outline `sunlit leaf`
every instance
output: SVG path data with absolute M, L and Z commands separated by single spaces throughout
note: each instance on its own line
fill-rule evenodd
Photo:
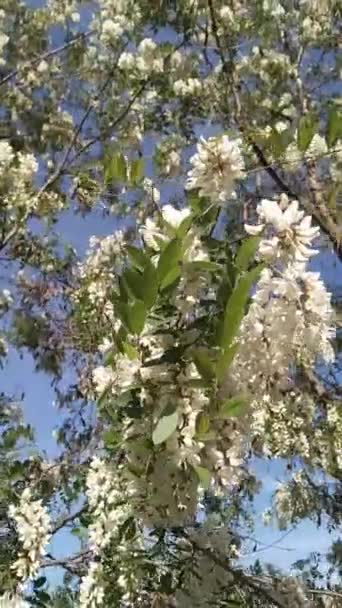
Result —
M 306 115 L 302 116 L 299 122 L 297 134 L 297 144 L 300 151 L 306 151 L 311 142 L 313 137 L 318 130 L 319 122 L 316 116 L 311 114 Z
M 328 117 L 326 135 L 327 143 L 329 148 L 333 147 L 338 140 L 342 138 L 342 113 L 337 107 L 333 107 L 329 109 Z
M 182 241 L 176 238 L 169 242 L 162 252 L 159 260 L 157 270 L 158 276 L 161 283 L 169 273 L 177 267 L 181 259 L 182 255 Z
M 113 181 L 126 181 L 127 177 L 127 170 L 126 161 L 122 153 L 118 152 L 113 155 L 107 154 L 104 160 L 104 175 L 105 183 L 107 184 Z
M 216 369 L 216 373 L 218 381 L 222 381 L 230 366 L 234 359 L 236 353 L 238 349 L 238 344 L 233 344 L 227 349 L 225 349 L 218 359 Z
M 143 249 L 127 245 L 126 247 L 126 251 L 133 265 L 140 270 L 144 270 L 146 266 L 150 264 L 151 263 L 149 257 L 144 253 Z
M 178 414 L 177 410 L 174 406 L 170 405 L 165 408 L 165 409 L 154 430 L 152 436 L 152 438 L 154 445 L 158 445 L 166 441 L 175 431 L 177 427 L 178 423 Z
M 244 271 L 248 269 L 248 267 L 253 259 L 258 248 L 260 241 L 260 237 L 256 236 L 252 236 L 244 240 L 242 244 L 239 248 L 236 255 L 235 260 L 235 265 L 239 271 Z
M 246 410 L 247 405 L 247 401 L 246 397 L 242 396 L 235 396 L 224 403 L 220 406 L 218 416 L 221 418 L 238 417 L 244 414 Z
M 205 468 L 201 466 L 195 466 L 194 469 L 197 475 L 202 486 L 205 490 L 209 489 L 210 485 L 211 473 Z
M 132 161 L 131 160 L 129 173 L 130 179 L 130 181 L 135 185 L 139 183 L 143 177 L 144 171 L 144 159 L 140 158 Z
M 198 434 L 202 435 L 207 433 L 209 431 L 210 423 L 210 419 L 208 415 L 202 412 L 197 416 L 196 421 L 196 435 Z
M 198 371 L 204 380 L 210 382 L 214 379 L 216 374 L 214 362 L 210 358 L 208 349 L 203 348 L 199 348 L 192 351 L 192 357 Z
M 237 334 L 243 317 L 245 312 L 245 307 L 249 296 L 250 290 L 252 286 L 258 278 L 263 267 L 263 265 L 259 265 L 243 275 L 238 282 L 228 300 L 225 310 L 223 328 L 220 341 L 221 345 L 225 350 L 231 345 L 233 340 Z

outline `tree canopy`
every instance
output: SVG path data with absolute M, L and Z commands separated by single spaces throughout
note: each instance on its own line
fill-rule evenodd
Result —
M 342 13 L 338 0 L 47 0 L 43 2 L 3 0 L 0 9 L 0 359 L 4 372 L 11 352 L 32 355 L 37 372 L 49 375 L 62 421 L 54 436 L 58 449 L 55 459 L 47 458 L 27 423 L 21 395 L 0 393 L 0 608 L 52 607 L 109 608 L 337 608 L 342 602 L 340 525 L 342 516 L 341 285 L 326 286 L 323 266 L 328 258 L 342 264 L 341 198 L 342 132 L 340 89 L 341 57 L 339 50 Z M 298 561 L 291 573 L 258 562 L 246 568 L 240 559 L 247 550 L 256 551 L 260 543 L 253 533 L 255 500 L 263 481 L 254 462 L 281 460 L 286 471 L 263 518 L 283 531 L 308 519 L 334 533 L 330 552 Z M 79 550 L 61 559 L 54 555 L 50 542 L 63 530 L 79 540 Z M 76 234 L 93 227 L 86 254 L 79 254 L 64 227 L 69 224 Z M 57 567 L 64 569 L 64 583 L 53 590 L 46 574 Z M 95 228 L 100 218 L 116 229 L 100 235 Z

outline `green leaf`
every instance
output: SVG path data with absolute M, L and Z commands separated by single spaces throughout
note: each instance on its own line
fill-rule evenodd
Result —
M 130 173 L 129 171 L 130 179 L 131 183 L 135 185 L 136 184 L 140 182 L 143 176 L 144 170 L 144 159 L 140 158 L 132 161 L 131 160 L 130 167 Z
M 238 250 L 235 259 L 235 264 L 237 268 L 240 272 L 247 270 L 250 263 L 253 259 L 257 250 L 258 246 L 260 242 L 260 237 L 256 236 L 253 236 L 244 240 L 244 241 Z
M 331 107 L 329 111 L 328 115 L 326 135 L 327 143 L 329 148 L 333 147 L 338 140 L 342 138 L 342 112 L 338 110 L 339 109 L 335 107 Z
M 208 272 L 217 272 L 221 270 L 222 269 L 221 265 L 218 264 L 213 262 L 202 260 L 204 261 L 198 261 L 190 262 L 185 265 L 185 269 L 188 271 L 201 272 L 201 271 Z
M 182 239 L 187 233 L 193 222 L 193 217 L 194 216 L 190 215 L 184 219 L 178 227 L 176 233 L 177 236 Z
M 148 263 L 143 274 L 142 287 L 142 296 L 146 306 L 149 310 L 153 306 L 156 300 L 158 292 L 158 276 L 157 272 L 152 263 Z
M 222 347 L 226 350 L 229 348 L 238 332 L 241 322 L 245 312 L 245 308 L 249 295 L 250 290 L 253 284 L 258 278 L 263 267 L 262 263 L 242 276 L 235 287 L 226 304 L 223 327 L 220 343 Z
M 210 382 L 215 378 L 216 374 L 215 365 L 210 358 L 208 349 L 204 348 L 199 348 L 192 351 L 192 357 L 198 371 L 203 379 Z
M 75 528 L 73 528 L 70 532 L 73 536 L 77 536 L 76 537 L 81 539 L 85 539 L 87 535 L 87 532 L 85 528 L 77 527 Z
M 136 360 L 138 357 L 138 353 L 135 347 L 127 342 L 123 342 L 121 346 L 122 350 L 127 356 L 130 360 Z
M 104 160 L 104 179 L 106 184 L 107 184 L 113 181 L 127 181 L 127 172 L 126 161 L 122 153 L 120 152 L 111 156 L 107 155 Z
M 117 310 L 121 320 L 126 326 L 128 330 L 134 334 L 140 334 L 144 327 L 146 318 L 146 309 L 143 301 L 138 300 L 132 304 L 121 302 L 117 303 Z
M 237 396 L 230 399 L 220 406 L 218 416 L 220 418 L 238 417 L 244 414 L 246 409 L 247 402 L 246 397 L 242 396 Z
M 202 412 L 197 416 L 196 421 L 196 434 L 202 435 L 206 434 L 209 430 L 210 424 L 210 419 L 208 415 Z
M 161 290 L 164 290 L 175 282 L 180 276 L 181 272 L 179 266 L 176 266 L 167 273 L 160 285 Z
M 144 281 L 143 276 L 140 272 L 131 268 L 126 268 L 122 275 L 122 279 L 129 295 L 133 296 L 134 299 L 143 300 L 144 285 Z
M 311 114 L 308 114 L 300 118 L 297 134 L 297 144 L 300 151 L 306 151 L 311 142 L 313 137 L 318 129 L 319 122 L 316 116 Z
M 158 445 L 166 441 L 175 431 L 177 427 L 178 423 L 178 414 L 177 410 L 174 406 L 170 404 L 165 409 L 154 430 L 152 436 L 152 438 L 154 445 Z
M 137 268 L 142 271 L 146 268 L 145 267 L 151 263 L 149 258 L 142 249 L 127 245 L 126 248 L 127 253 L 133 265 Z
M 160 256 L 157 269 L 158 276 L 161 283 L 165 278 L 174 268 L 178 266 L 182 256 L 182 241 L 176 238 L 169 242 L 165 248 L 162 252 Z
M 47 579 L 46 578 L 45 576 L 42 576 L 34 580 L 34 589 L 37 589 L 41 587 L 45 584 Z
M 41 603 L 42 601 L 45 606 L 46 604 L 44 603 L 49 602 L 50 604 L 51 599 L 49 594 L 44 591 L 38 591 L 36 594 L 36 598 L 38 598 Z
M 210 486 L 211 473 L 205 468 L 201 466 L 195 466 L 194 469 L 197 475 L 202 486 L 205 490 L 208 490 Z
M 267 145 L 268 144 L 273 155 L 278 158 L 283 154 L 285 150 L 292 140 L 292 136 L 291 129 L 286 129 L 280 133 L 273 127 L 271 135 L 267 141 Z
M 234 344 L 227 349 L 225 349 L 218 359 L 216 369 L 216 373 L 218 381 L 221 382 L 229 368 L 234 359 L 236 353 L 238 349 L 238 344 Z

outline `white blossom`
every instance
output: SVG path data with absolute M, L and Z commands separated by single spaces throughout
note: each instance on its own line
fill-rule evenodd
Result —
M 197 152 L 191 159 L 191 163 L 193 167 L 188 174 L 187 189 L 199 189 L 200 195 L 208 197 L 215 202 L 225 202 L 233 192 L 235 180 L 243 176 L 244 164 L 240 148 L 241 144 L 240 140 L 231 140 L 225 135 L 218 137 L 213 137 L 206 140 L 202 138 L 197 145 Z
M 178 210 L 171 205 L 168 204 L 163 206 L 161 211 L 163 219 L 174 228 L 178 228 L 183 221 L 185 219 L 191 215 L 191 211 L 188 207 L 180 210 Z
M 276 201 L 263 199 L 257 207 L 257 212 L 259 221 L 259 225 L 245 225 L 245 229 L 249 234 L 256 235 L 264 235 L 268 237 L 261 240 L 258 251 L 261 258 L 271 260 L 283 255 L 289 255 L 298 261 L 305 261 L 318 252 L 315 250 L 311 249 L 311 243 L 319 235 L 319 228 L 311 226 L 312 216 L 304 216 L 304 211 L 300 210 L 298 201 L 293 201 L 289 204 L 286 197 L 283 197 L 280 203 Z
M 45 554 L 45 550 L 50 538 L 50 518 L 46 509 L 43 505 L 41 499 L 33 500 L 31 488 L 26 488 L 21 495 L 19 506 L 10 505 L 9 510 L 9 515 L 15 522 L 21 546 L 18 557 L 12 566 L 18 578 L 24 580 L 35 577 L 39 569 L 41 557 Z
M 101 580 L 103 572 L 101 562 L 91 562 L 86 575 L 81 578 L 79 604 L 80 608 L 100 608 L 103 606 L 104 594 L 104 589 Z
M 7 141 L 3 140 L 1 141 L 0 142 L 0 165 L 3 167 L 7 165 L 10 165 L 14 158 L 14 153 L 12 147 Z

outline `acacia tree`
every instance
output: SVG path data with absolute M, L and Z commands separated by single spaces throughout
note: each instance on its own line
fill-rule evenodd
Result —
M 3 447 L 0 532 L 5 539 L 0 575 L 4 606 L 68 604 L 93 607 L 336 606 L 341 599 L 338 588 L 328 590 L 307 575 L 298 580 L 273 571 L 243 570 L 238 558 L 249 538 L 248 504 L 252 503 L 260 483 L 251 470 L 252 457 L 285 459 L 291 474 L 275 492 L 273 508 L 265 515 L 285 528 L 309 517 L 337 529 L 341 521 L 341 420 L 337 346 L 332 300 L 320 276 L 309 268 L 315 245 L 342 259 L 338 204 L 341 184 L 341 120 L 338 99 L 340 9 L 339 2 L 203 0 L 158 1 L 102 0 L 95 3 L 53 0 L 36 9 L 15 0 L 7 0 L 0 11 L 1 195 L 1 260 L 6 287 L 1 294 L 2 356 L 5 362 L 7 343 L 31 352 L 39 369 L 50 374 L 66 418 L 58 433 L 60 457 L 49 463 L 40 454 L 26 458 L 20 438 L 31 439 L 30 430 L 13 418 L 9 399 L 3 398 Z M 78 260 L 74 249 L 58 235 L 58 220 L 68 215 L 75 224 L 100 213 L 119 217 L 121 229 L 104 238 L 92 237 L 85 259 Z M 65 527 L 82 539 L 80 552 L 58 560 L 49 550 L 49 539 Z M 58 565 L 66 570 L 66 588 L 52 598 L 40 570 Z M 64 371 L 72 370 L 73 384 L 65 388 Z

